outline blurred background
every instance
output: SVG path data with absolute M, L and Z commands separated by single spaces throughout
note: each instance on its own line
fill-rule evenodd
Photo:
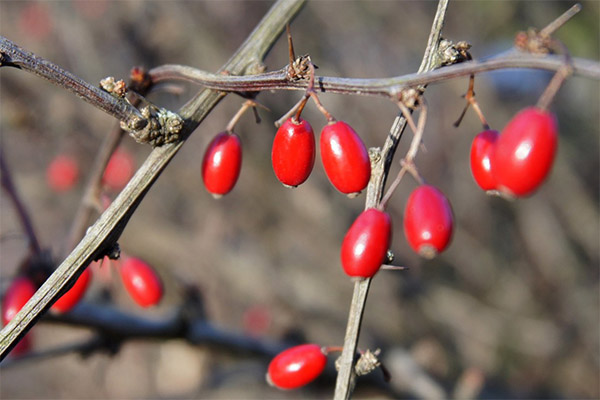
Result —
M 423 261 L 410 250 L 402 231 L 402 210 L 415 181 L 405 178 L 388 206 L 395 225 L 392 247 L 397 263 L 411 268 L 404 272 L 381 271 L 372 283 L 359 347 L 383 350 L 382 358 L 392 373 L 392 382 L 386 386 L 377 370 L 371 380 L 358 382 L 355 398 L 424 397 L 444 392 L 447 397 L 463 398 L 470 392 L 481 398 L 596 398 L 600 397 L 599 296 L 599 82 L 574 76 L 564 84 L 552 106 L 560 125 L 559 151 L 550 178 L 534 196 L 512 202 L 486 196 L 473 181 L 469 168 L 470 142 L 482 127 L 471 109 L 458 129 L 451 126 L 462 110 L 468 79 L 462 78 L 430 86 L 425 93 L 430 108 L 424 139 L 427 152 L 419 153 L 416 162 L 425 180 L 441 189 L 451 201 L 457 224 L 451 248 L 432 261 Z M 318 157 L 310 180 L 295 190 L 286 189 L 276 180 L 270 164 L 271 143 L 276 130 L 272 124 L 300 99 L 301 92 L 260 93 L 258 100 L 272 111 L 260 111 L 260 125 L 248 112 L 235 129 L 243 143 L 244 159 L 240 179 L 232 192 L 217 202 L 203 187 L 200 171 L 204 148 L 237 111 L 243 100 L 235 95 L 227 96 L 190 138 L 157 181 L 129 223 L 119 243 L 125 253 L 143 258 L 158 270 L 166 284 L 166 297 L 158 308 L 140 311 L 126 295 L 115 270 L 102 267 L 85 299 L 95 303 L 109 290 L 117 308 L 146 317 L 161 318 L 181 303 L 180 282 L 197 286 L 203 296 L 208 320 L 223 329 L 273 341 L 292 338 L 331 346 L 342 344 L 353 286 L 340 267 L 339 250 L 343 235 L 364 205 L 364 195 L 352 200 L 338 193 L 328 182 Z M 131 67 L 179 63 L 214 72 L 226 62 L 272 4 L 264 1 L 172 1 L 168 2 L 64 0 L 49 2 L 0 2 L 0 34 L 94 84 L 109 75 L 126 79 Z M 128 341 L 115 355 L 93 354 L 86 358 L 74 353 L 0 369 L 0 398 L 331 398 L 334 381 L 327 376 L 299 391 L 284 392 L 268 387 L 263 378 L 269 360 L 178 341 Z M 0 118 L 1 146 L 43 246 L 57 255 L 63 245 L 97 150 L 116 121 L 70 94 L 26 72 L 3 67 L 0 71 Z M 352 77 L 387 77 L 415 72 L 420 63 L 437 2 L 405 1 L 310 1 L 291 25 L 297 54 L 310 54 L 321 75 Z M 444 33 L 446 39 L 470 41 L 476 60 L 508 50 L 517 31 L 546 25 L 573 4 L 560 1 L 462 1 L 450 3 Z M 521 109 L 535 103 L 552 75 L 546 72 L 512 70 L 479 75 L 476 80 L 477 98 L 491 126 L 499 130 Z M 322 102 L 335 117 L 351 124 L 369 147 L 382 146 L 398 109 L 384 99 L 354 96 L 321 95 Z M 583 11 L 555 34 L 575 56 L 599 61 L 599 2 L 582 1 Z M 11 202 L 3 191 L 1 213 L 1 288 L 5 290 L 27 253 L 27 244 Z M 79 183 L 72 190 L 57 194 L 46 184 L 46 167 L 57 154 L 74 155 L 82 171 Z M 89 338 L 89 330 L 41 322 L 31 331 L 35 351 Z M 184 83 L 178 95 L 162 92 L 148 96 L 156 103 L 175 111 L 199 89 Z M 281 37 L 266 60 L 267 69 L 279 69 L 287 63 L 287 43 Z M 140 166 L 151 150 L 127 137 L 122 144 Z M 318 133 L 326 121 L 311 103 L 302 114 Z M 396 159 L 408 150 L 407 139 L 400 144 Z M 425 380 L 420 390 L 414 375 Z M 395 162 L 391 177 L 400 169 Z

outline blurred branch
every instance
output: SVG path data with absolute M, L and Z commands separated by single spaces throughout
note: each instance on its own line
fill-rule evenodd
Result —
M 335 390 L 334 399 L 341 400 L 350 398 L 353 390 L 356 378 L 354 368 L 360 330 L 370 285 L 372 278 L 355 281 L 342 353 L 339 360 L 340 368 Z M 386 180 L 391 162 L 402 132 L 406 125 L 406 119 L 400 116 L 395 120 L 383 151 L 371 152 L 372 174 L 367 190 L 365 209 L 376 207 L 383 195 Z M 428 41 L 419 72 L 423 72 L 440 67 L 442 58 L 437 55 L 441 38 L 441 33 L 448 4 L 448 0 L 440 0 L 432 25 Z
M 316 91 L 349 95 L 382 96 L 396 100 L 398 94 L 407 88 L 415 86 L 441 82 L 449 79 L 502 69 L 537 69 L 553 71 L 557 71 L 565 66 L 564 57 L 553 55 L 539 56 L 513 50 L 483 61 L 468 61 L 458 64 L 423 73 L 416 73 L 381 79 L 377 78 L 361 79 L 320 76 L 314 77 L 318 83 L 315 87 Z M 199 84 L 211 89 L 233 92 L 242 92 L 272 90 L 306 90 L 309 80 L 293 80 L 288 75 L 288 66 L 272 72 L 262 74 L 241 76 L 225 76 L 206 72 L 192 67 L 179 65 L 163 65 L 149 71 L 153 81 L 174 80 L 185 80 Z M 578 58 L 573 58 L 573 74 L 588 78 L 600 80 L 600 62 Z
M 2 147 L 0 145 L 0 168 L 1 176 L 0 178 L 2 187 L 10 198 L 17 212 L 24 231 L 27 235 L 29 248 L 32 254 L 38 254 L 41 252 L 41 248 L 33 227 L 33 224 L 24 204 L 19 195 L 12 179 L 11 172 L 5 161 Z
M 181 132 L 181 141 L 173 142 L 155 148 L 127 185 L 109 207 L 89 229 L 83 239 L 20 311 L 0 333 L 0 360 L 5 358 L 9 351 L 61 294 L 66 287 L 77 278 L 89 263 L 100 258 L 110 250 L 121 234 L 129 219 L 148 191 L 161 173 L 185 142 L 185 140 L 226 94 L 208 90 L 202 90 L 178 112 L 186 120 Z M 255 70 L 281 33 L 286 24 L 290 22 L 304 4 L 304 0 L 279 0 L 269 11 L 233 57 L 222 68 L 232 74 L 241 74 Z

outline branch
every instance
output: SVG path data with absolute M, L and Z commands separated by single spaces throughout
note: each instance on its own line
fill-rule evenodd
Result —
M 360 330 L 367 299 L 371 278 L 355 281 L 342 353 L 339 360 L 340 368 L 335 390 L 334 399 L 339 400 L 349 399 L 354 387 L 356 376 L 354 368 Z M 371 151 L 372 174 L 367 190 L 365 208 L 375 207 L 383 195 L 385 184 L 393 156 L 402 132 L 406 125 L 406 121 L 400 114 L 394 122 L 392 129 L 382 150 Z M 441 66 L 438 49 L 441 38 L 441 32 L 448 3 L 448 0 L 440 0 L 432 26 L 427 46 L 419 72 L 424 72 Z
M 163 170 L 183 145 L 186 139 L 216 105 L 227 94 L 208 90 L 203 90 L 179 110 L 179 115 L 186 119 L 180 134 L 181 140 L 154 149 L 126 187 L 121 192 L 111 205 L 88 230 L 84 238 L 12 320 L 0 333 L 0 360 L 4 359 L 10 350 L 17 342 L 35 323 L 61 294 L 65 288 L 77 278 L 90 262 L 103 256 L 116 242 L 134 211 Z M 241 74 L 255 71 L 285 27 L 299 11 L 305 0 L 278 0 L 233 57 L 225 65 L 221 70 L 226 70 L 231 74 Z
M 28 71 L 72 92 L 82 99 L 123 122 L 133 130 L 142 129 L 148 122 L 137 109 L 123 99 L 116 97 L 97 87 L 86 82 L 78 77 L 56 65 L 21 48 L 7 38 L 0 36 L 0 66 L 10 66 Z
M 431 84 L 454 78 L 501 69 L 517 68 L 521 69 L 538 69 L 556 71 L 564 67 L 565 63 L 564 57 L 552 55 L 542 56 L 512 50 L 492 58 L 481 61 L 469 61 L 435 70 L 426 69 L 430 72 L 408 74 L 389 78 L 378 78 L 364 79 L 318 76 L 314 79 L 319 83 L 315 87 L 315 91 L 349 95 L 361 95 L 386 97 L 396 100 L 399 93 L 408 87 Z M 269 90 L 306 90 L 309 80 L 299 80 L 291 78 L 288 74 L 288 66 L 273 72 L 261 74 L 241 76 L 225 76 L 206 72 L 192 67 L 179 65 L 164 65 L 148 71 L 153 81 L 157 82 L 167 80 L 184 80 L 199 84 L 211 89 L 232 92 L 247 92 Z M 590 60 L 578 58 L 573 58 L 573 73 L 585 77 L 600 80 L 600 63 Z

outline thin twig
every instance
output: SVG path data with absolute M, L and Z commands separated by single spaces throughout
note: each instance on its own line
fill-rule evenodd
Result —
M 0 66 L 11 66 L 28 71 L 45 79 L 75 94 L 82 99 L 109 114 L 122 121 L 133 130 L 142 129 L 148 122 L 137 109 L 123 99 L 113 96 L 99 88 L 86 82 L 80 78 L 45 59 L 24 50 L 11 41 L 4 37 L 0 36 Z
M 1 183 L 3 188 L 10 198 L 16 210 L 25 233 L 28 239 L 28 244 L 32 255 L 40 254 L 41 248 L 35 232 L 31 218 L 13 182 L 11 172 L 4 158 L 3 149 L 4 148 L 0 147 L 0 163 Z
M 345 400 L 350 398 L 354 387 L 356 376 L 354 369 L 355 359 L 361 325 L 371 280 L 370 278 L 355 282 L 344 342 L 344 348 L 339 360 L 340 368 L 335 390 L 334 399 L 339 400 Z M 372 153 L 372 175 L 367 190 L 366 208 L 376 207 L 382 197 L 386 178 L 388 174 L 392 159 L 402 131 L 406 125 L 406 120 L 402 117 L 397 117 L 383 149 L 377 154 Z M 419 71 L 424 72 L 439 67 L 433 60 L 441 60 L 437 55 L 437 51 L 441 37 L 441 32 L 448 3 L 448 0 L 440 0 L 432 26 L 426 51 Z
M 0 332 L 0 360 L 4 359 L 18 341 L 35 323 L 61 294 L 65 287 L 75 280 L 78 276 L 91 261 L 101 258 L 114 244 L 122 232 L 131 216 L 150 188 L 177 152 L 184 145 L 186 139 L 225 95 L 225 93 L 206 90 L 202 90 L 178 112 L 186 121 L 181 134 L 182 140 L 154 148 L 144 163 L 110 206 L 88 230 L 83 239 L 13 319 Z M 239 49 L 222 68 L 233 74 L 242 74 L 255 71 L 285 27 L 298 12 L 305 0 L 278 0 Z
M 509 68 L 532 69 L 539 69 L 553 71 L 559 70 L 565 64 L 561 56 L 549 55 L 542 57 L 522 52 L 510 51 L 493 58 L 481 61 L 473 60 L 435 70 L 424 73 L 416 73 L 387 78 L 378 78 L 362 79 L 320 76 L 315 78 L 318 83 L 315 87 L 315 91 L 349 95 L 373 96 L 386 97 L 395 101 L 399 92 L 407 88 L 419 85 L 426 85 L 479 73 Z M 159 82 L 166 80 L 184 80 L 196 83 L 211 89 L 232 92 L 245 92 L 269 90 L 306 90 L 309 83 L 305 80 L 290 80 L 287 73 L 288 66 L 276 71 L 255 75 L 237 76 L 213 74 L 191 67 L 179 65 L 164 65 L 150 70 L 153 81 Z M 573 74 L 593 79 L 600 79 L 600 63 L 590 60 L 573 58 Z

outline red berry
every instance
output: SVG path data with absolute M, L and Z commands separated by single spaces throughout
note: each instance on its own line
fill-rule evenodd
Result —
M 47 169 L 46 174 L 48 185 L 54 190 L 58 192 L 66 191 L 72 188 L 77 183 L 79 175 L 79 167 L 77 161 L 69 155 L 59 155 L 52 160 Z
M 86 268 L 79 277 L 72 287 L 64 294 L 52 305 L 51 309 L 62 313 L 66 312 L 72 309 L 80 300 L 84 295 L 86 291 L 90 281 L 92 273 L 90 268 Z
M 557 147 L 558 135 L 557 123 L 554 115 L 546 111 L 533 107 L 520 111 L 508 124 L 502 132 L 496 143 L 492 157 L 493 173 L 500 191 L 511 196 L 525 196 L 535 191 L 544 180 L 551 169 Z
M 277 177 L 284 185 L 294 187 L 299 185 L 305 181 L 309 176 L 314 165 L 315 155 L 315 142 L 313 130 L 309 123 L 304 120 L 295 121 L 291 118 L 282 124 L 278 130 L 274 139 L 272 150 L 272 163 L 274 171 Z
M 326 365 L 327 359 L 319 346 L 315 344 L 304 344 L 287 349 L 277 355 L 269 364 L 267 376 L 267 381 L 272 385 L 280 389 L 294 389 L 306 385 L 318 377 L 324 369 Z
M 476 135 L 471 145 L 470 160 L 471 172 L 476 182 L 482 189 L 487 191 L 496 189 L 496 181 L 492 173 L 491 164 L 491 155 L 499 135 L 498 131 L 492 130 L 486 130 Z
M 30 279 L 26 277 L 19 277 L 14 280 L 5 293 L 2 300 L 2 321 L 3 325 L 8 324 L 33 295 L 36 291 L 36 288 Z
M 367 150 L 360 137 L 349 125 L 341 121 L 329 124 L 322 129 L 320 140 L 320 149 L 321 157 L 325 171 L 330 181 L 341 193 L 350 194 L 358 193 L 366 187 L 370 179 L 371 169 L 369 155 Z
M 125 288 L 136 303 L 143 307 L 147 307 L 155 305 L 159 303 L 163 294 L 163 289 L 162 282 L 159 276 L 152 267 L 145 262 L 137 258 L 130 257 L 123 262 L 120 269 L 120 274 Z
M 219 197 L 230 192 L 233 188 L 239 176 L 242 162 L 242 152 L 240 138 L 236 133 L 221 132 L 211 141 L 204 155 L 202 166 L 202 175 L 206 189 L 215 197 Z
M 112 190 L 118 191 L 125 187 L 133 175 L 134 174 L 135 164 L 133 157 L 128 151 L 123 148 L 118 148 L 112 155 L 105 169 L 102 179 L 103 183 Z
M 405 235 L 411 247 L 422 256 L 428 258 L 432 258 L 447 247 L 451 239 L 453 227 L 453 219 L 451 207 L 447 199 L 441 191 L 434 187 L 429 185 L 421 185 L 412 192 L 407 202 L 404 217 L 404 229 Z
M 362 277 L 366 278 L 374 276 L 385 259 L 391 238 L 391 221 L 388 214 L 378 209 L 371 208 L 362 212 L 354 222 L 346 234 L 343 241 L 341 249 L 341 255 L 342 265 L 347 275 L 354 277 Z

